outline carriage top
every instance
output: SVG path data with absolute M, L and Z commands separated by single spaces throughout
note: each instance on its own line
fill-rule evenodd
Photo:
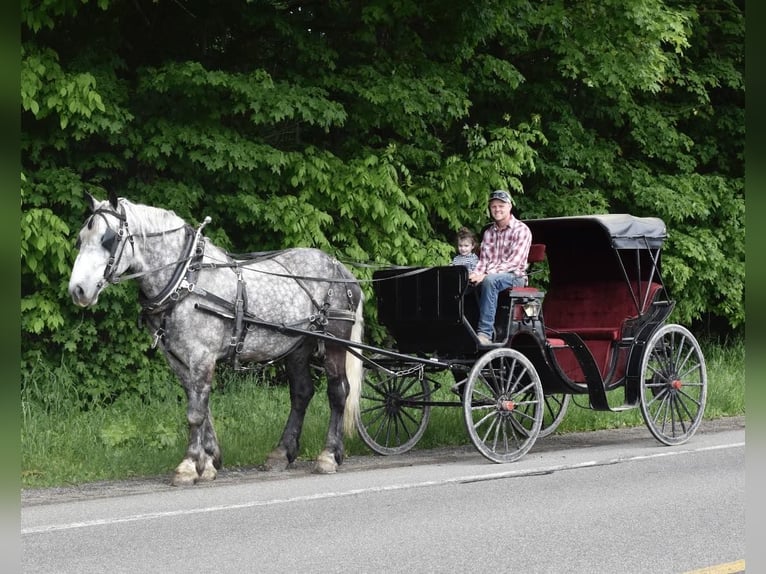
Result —
M 544 245 L 550 271 L 550 288 L 584 282 L 601 283 L 618 281 L 653 282 L 663 283 L 661 276 L 661 249 L 667 237 L 666 224 L 658 217 L 638 217 L 627 214 L 598 214 L 592 215 L 570 216 L 525 220 L 532 233 L 533 243 Z
M 562 241 L 568 242 L 575 238 L 579 240 L 583 234 L 591 235 L 602 240 L 607 239 L 612 247 L 618 249 L 660 248 L 667 237 L 666 224 L 658 217 L 639 217 L 628 214 L 598 214 L 593 215 L 567 216 L 525 220 L 532 232 L 535 242 L 550 244 L 556 244 Z

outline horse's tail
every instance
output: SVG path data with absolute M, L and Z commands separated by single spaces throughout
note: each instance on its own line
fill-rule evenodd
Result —
M 351 352 L 346 352 L 346 377 L 349 384 L 349 393 L 347 397 L 344 415 L 344 431 L 347 436 L 355 436 L 356 432 L 356 417 L 359 407 L 363 377 L 363 365 L 362 361 L 358 356 Z M 355 319 L 350 338 L 352 342 L 362 342 L 364 329 L 363 310 L 363 294 L 361 294 L 359 302 L 357 306 Z M 359 348 L 354 350 L 360 352 Z

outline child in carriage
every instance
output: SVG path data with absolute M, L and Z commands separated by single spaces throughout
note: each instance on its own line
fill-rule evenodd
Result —
M 456 244 L 458 253 L 452 260 L 451 265 L 462 265 L 467 267 L 469 273 L 473 271 L 478 261 L 478 256 L 476 252 L 477 248 L 477 241 L 473 232 L 466 227 L 462 227 L 457 233 L 456 238 Z

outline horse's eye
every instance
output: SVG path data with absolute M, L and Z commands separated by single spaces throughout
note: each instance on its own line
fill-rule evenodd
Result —
M 81 238 L 78 236 L 77 240 L 76 238 L 75 249 L 79 251 L 81 247 Z
M 114 244 L 114 242 L 117 236 L 116 232 L 108 227 L 101 240 L 101 244 L 103 248 L 110 252 L 111 252 Z

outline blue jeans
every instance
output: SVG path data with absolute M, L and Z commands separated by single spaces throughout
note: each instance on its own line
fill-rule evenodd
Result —
M 494 323 L 498 299 L 498 294 L 502 291 L 513 286 L 524 286 L 526 282 L 524 276 L 517 276 L 512 273 L 498 273 L 487 275 L 480 284 L 479 313 L 479 317 L 477 329 L 477 333 L 483 333 L 492 339 L 494 328 Z

